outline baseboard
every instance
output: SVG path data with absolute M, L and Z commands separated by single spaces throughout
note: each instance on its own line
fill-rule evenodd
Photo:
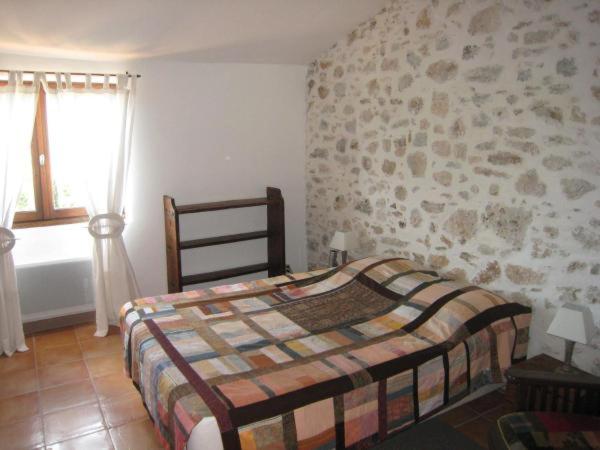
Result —
M 88 305 L 75 306 L 77 307 L 64 308 L 45 312 L 26 315 L 23 316 L 23 328 L 26 335 L 29 335 L 38 332 L 50 330 L 68 326 L 77 325 L 95 321 L 95 310 L 94 306 Z
M 86 305 L 80 305 L 71 307 L 61 308 L 30 314 L 26 314 L 22 315 L 22 321 L 25 323 L 35 322 L 47 319 L 50 319 L 93 311 L 95 311 L 95 306 L 88 304 Z

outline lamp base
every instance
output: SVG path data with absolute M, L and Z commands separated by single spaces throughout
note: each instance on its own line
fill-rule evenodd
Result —
M 564 363 L 567 365 L 571 365 L 571 362 L 574 348 L 575 342 L 570 340 L 565 340 L 565 342 Z
M 559 367 L 555 370 L 556 373 L 567 374 L 571 374 L 576 372 L 576 370 L 571 364 L 575 341 L 565 340 L 564 364 Z
M 337 260 L 337 257 L 339 253 L 341 256 L 341 262 L 342 264 L 346 264 L 348 256 L 348 255 L 347 251 L 334 249 L 332 249 L 334 248 L 330 249 L 329 258 L 329 266 L 332 267 L 337 267 L 339 264 Z

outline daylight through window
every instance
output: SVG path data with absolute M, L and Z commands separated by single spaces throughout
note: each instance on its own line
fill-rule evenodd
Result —
M 59 129 L 58 121 L 52 122 L 48 109 L 56 105 L 49 103 L 45 90 L 41 87 L 39 96 L 31 145 L 31 152 L 22 159 L 23 182 L 17 202 L 14 226 L 19 227 L 39 226 L 86 221 L 88 217 L 84 206 L 86 197 L 81 168 L 80 154 L 74 153 L 72 145 L 65 145 L 65 136 L 86 131 L 81 126 L 81 117 L 73 116 L 72 130 Z M 83 81 L 73 78 L 73 86 L 85 88 Z M 99 116 L 92 111 L 85 117 L 94 120 Z M 90 88 L 102 87 L 102 82 L 94 82 Z M 56 87 L 56 83 L 49 80 L 47 84 L 51 89 Z M 0 84 L 6 83 L 0 79 Z

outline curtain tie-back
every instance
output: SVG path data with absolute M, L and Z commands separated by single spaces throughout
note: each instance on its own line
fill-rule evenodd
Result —
M 5 254 L 10 252 L 15 245 L 16 239 L 14 234 L 9 228 L 0 227 L 0 254 Z
M 89 221 L 88 228 L 89 233 L 96 239 L 106 239 L 115 238 L 121 236 L 125 227 L 125 222 L 122 216 L 116 213 L 107 213 L 103 214 L 99 214 L 95 216 Z

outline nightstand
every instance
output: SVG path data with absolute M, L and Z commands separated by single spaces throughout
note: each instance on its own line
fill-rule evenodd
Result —
M 489 448 L 496 450 L 514 448 L 546 449 L 562 443 L 568 445 L 557 447 L 567 449 L 570 444 L 562 440 L 567 433 L 571 441 L 581 445 L 576 448 L 594 448 L 592 444 L 600 439 L 600 386 L 600 378 L 575 368 L 568 373 L 560 370 L 564 363 L 544 353 L 528 360 L 514 365 L 506 371 L 508 396 L 515 395 L 518 412 L 505 415 L 499 418 L 489 434 Z
M 556 410 L 556 404 L 560 403 L 564 396 L 564 389 L 573 387 L 573 381 L 579 387 L 568 401 L 572 403 L 585 388 L 598 389 L 600 378 L 592 375 L 578 368 L 571 367 L 569 373 L 564 372 L 564 362 L 545 354 L 540 354 L 532 358 L 514 365 L 505 371 L 508 380 L 507 391 L 512 398 L 513 394 L 519 410 Z

